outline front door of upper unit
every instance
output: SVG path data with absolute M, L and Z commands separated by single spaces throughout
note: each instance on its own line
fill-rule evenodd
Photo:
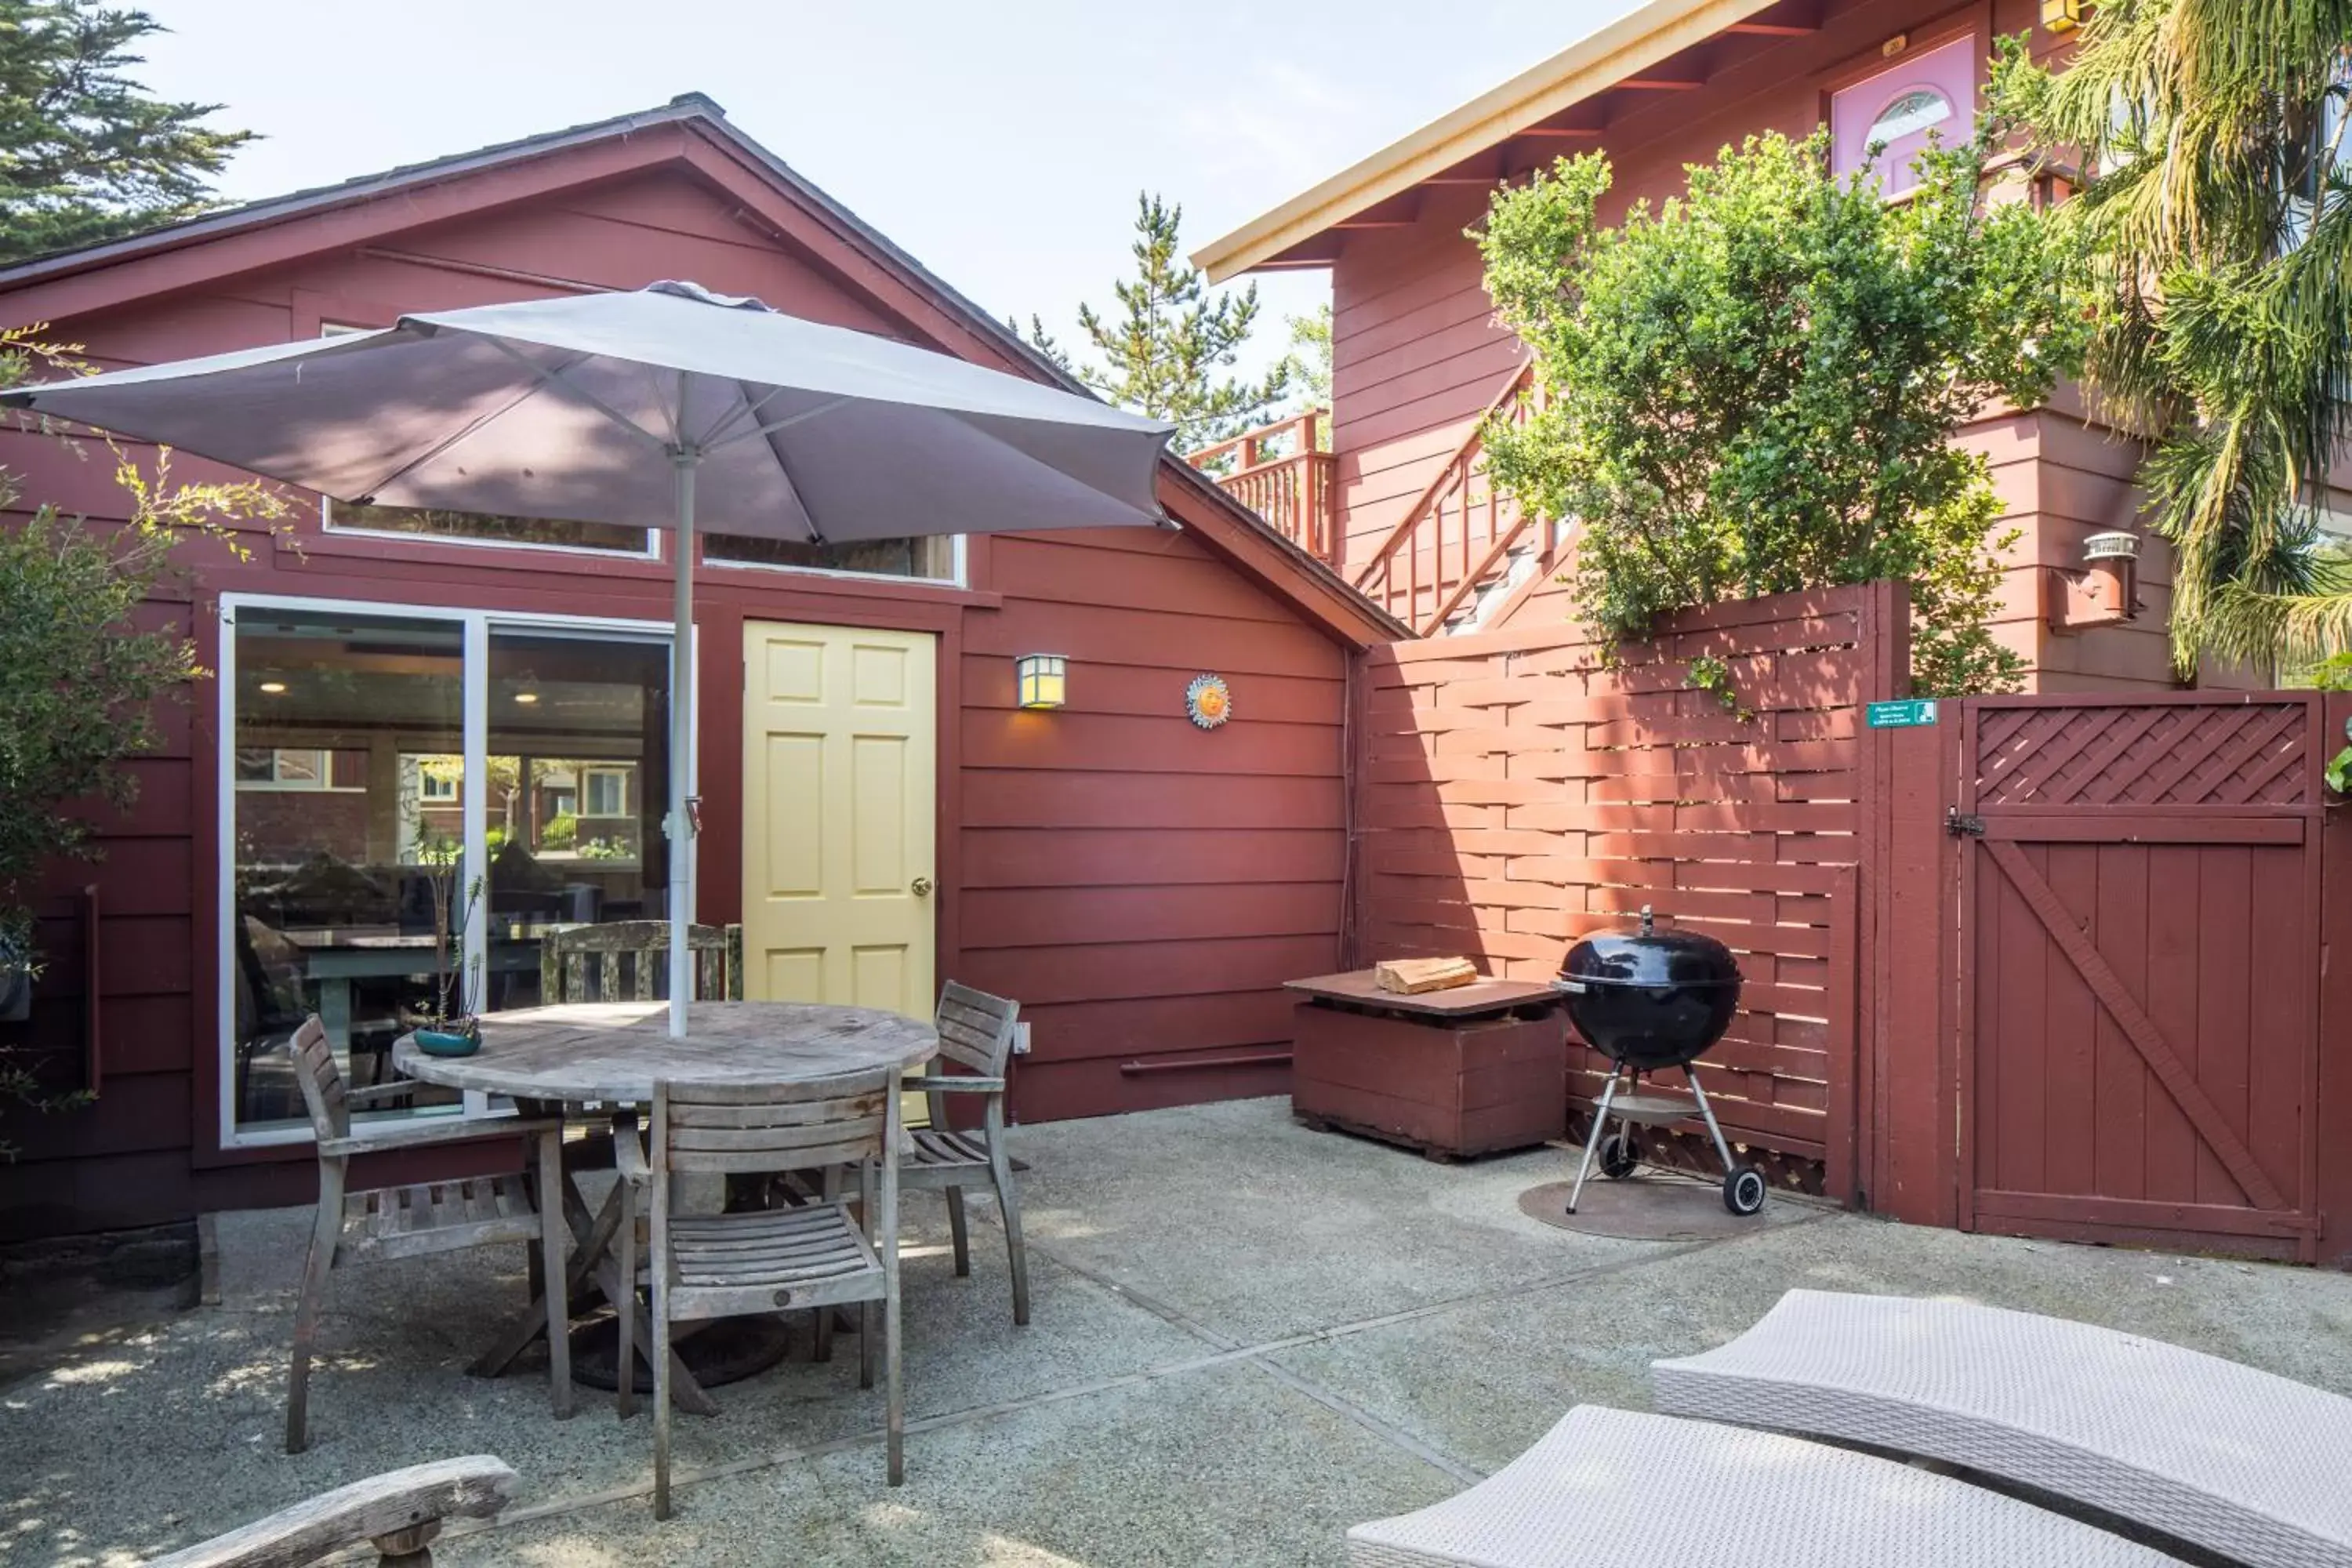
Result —
M 930 635 L 754 621 L 746 624 L 744 871 L 745 994 L 751 998 L 870 1006 L 928 1018 L 934 1005 L 936 645 Z

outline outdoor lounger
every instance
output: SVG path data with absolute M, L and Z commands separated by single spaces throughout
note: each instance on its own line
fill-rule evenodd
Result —
M 1803 1564 L 1807 1568 L 2027 1568 L 2162 1564 L 2174 1561 L 2098 1529 L 1952 1479 L 1854 1451 L 1711 1423 L 1582 1405 L 1501 1471 L 1450 1500 L 1405 1516 L 1357 1526 L 1348 1533 L 1352 1568 L 1471 1565 L 1482 1568 L 1756 1568 L 1770 1564 Z
M 1662 1411 L 1827 1438 L 1940 1461 L 2109 1515 L 2255 1568 L 2352 1568 L 2352 1400 L 2212 1356 L 2083 1323 L 1958 1302 L 1799 1290 L 1790 1291 L 1756 1326 L 1717 1351 L 1653 1363 L 1654 1401 Z

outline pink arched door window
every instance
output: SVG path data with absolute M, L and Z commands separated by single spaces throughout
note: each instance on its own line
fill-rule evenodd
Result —
M 1894 196 L 1916 184 L 1909 164 L 1935 135 L 1948 147 L 1974 134 L 1978 81 L 1984 52 L 1972 35 L 1933 47 L 1832 94 L 1831 108 L 1832 171 L 1842 176 L 1864 166 L 1871 143 L 1885 142 L 1876 165 L 1885 194 Z

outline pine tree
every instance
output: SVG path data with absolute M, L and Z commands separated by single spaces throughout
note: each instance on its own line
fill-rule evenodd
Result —
M 1312 315 L 1286 317 L 1291 348 L 1286 361 L 1305 408 L 1328 408 L 1331 406 L 1334 355 L 1332 306 L 1326 302 Z
M 1139 195 L 1134 245 L 1135 277 L 1113 285 L 1120 313 L 1111 321 L 1081 303 L 1077 321 L 1103 363 L 1076 365 L 1033 319 L 1032 342 L 1041 351 L 1075 372 L 1106 399 L 1138 413 L 1177 424 L 1179 448 L 1192 449 L 1216 443 L 1260 423 L 1289 390 L 1291 375 L 1286 361 L 1253 382 L 1220 374 L 1235 363 L 1256 322 L 1259 308 L 1256 288 L 1209 297 L 1202 274 L 1183 261 L 1178 238 L 1182 209 L 1148 193 Z
M 210 180 L 253 133 L 211 129 L 200 123 L 219 106 L 156 100 L 124 72 L 143 61 L 129 47 L 163 28 L 144 11 L 105 9 L 95 0 L 0 0 L 0 263 L 106 240 L 194 215 L 210 205 Z

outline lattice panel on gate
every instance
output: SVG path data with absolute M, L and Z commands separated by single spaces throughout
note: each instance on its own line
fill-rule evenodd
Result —
M 2313 770 L 2305 766 L 2307 707 L 2300 701 L 2251 701 L 2218 697 L 2210 702 L 1980 706 L 1978 714 L 1976 799 L 1979 805 L 2307 806 Z

